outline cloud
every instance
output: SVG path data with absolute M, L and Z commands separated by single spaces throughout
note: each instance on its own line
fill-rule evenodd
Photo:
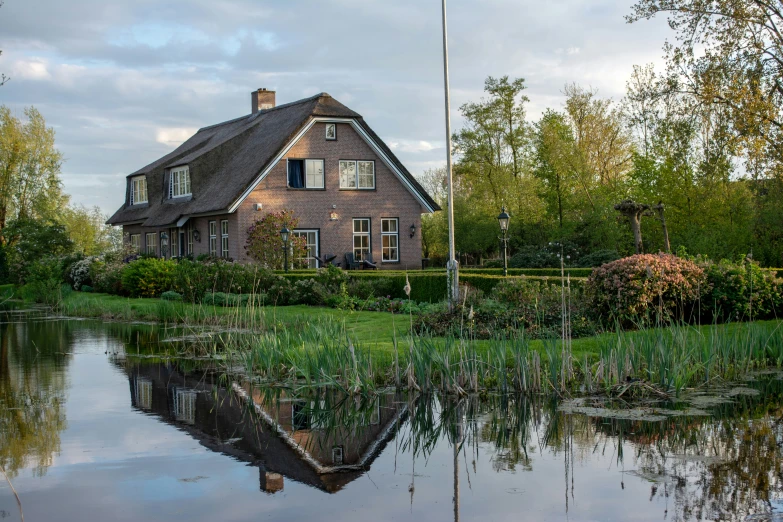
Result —
M 157 142 L 168 146 L 175 147 L 179 145 L 195 134 L 198 129 L 194 128 L 158 128 L 156 134 L 156 140 Z
M 413 172 L 445 163 L 440 3 L 415 0 L 358 0 L 262 2 L 255 0 L 169 0 L 82 0 L 76 4 L 53 0 L 7 2 L 0 10 L 0 33 L 3 37 L 0 71 L 13 79 L 0 90 L 2 102 L 16 110 L 35 104 L 57 132 L 57 144 L 64 153 L 63 180 L 74 201 L 113 212 L 122 202 L 124 176 L 165 154 L 196 129 L 249 113 L 249 91 L 261 87 L 275 89 L 280 104 L 325 91 L 361 114 Z M 459 105 L 482 98 L 485 77 L 506 75 L 526 78 L 529 118 L 536 118 L 546 107 L 562 108 L 564 84 L 574 82 L 598 88 L 600 95 L 620 99 L 633 65 L 660 61 L 662 45 L 669 32 L 664 19 L 628 25 L 622 19 L 631 6 L 611 0 L 541 2 L 534 0 L 488 0 L 480 5 L 468 0 L 449 1 L 449 40 L 453 131 L 462 127 Z M 90 175 L 97 181 L 93 186 L 83 181 Z
M 50 79 L 51 75 L 48 70 L 46 61 L 34 59 L 28 60 L 17 60 L 13 65 L 11 71 L 11 76 L 18 79 L 25 80 L 41 80 Z

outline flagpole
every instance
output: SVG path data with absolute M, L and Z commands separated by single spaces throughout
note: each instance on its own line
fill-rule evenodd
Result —
M 452 149 L 450 115 L 450 96 L 449 87 L 448 54 L 447 22 L 446 13 L 446 0 L 442 0 L 443 51 L 444 71 L 445 113 L 447 156 L 447 186 L 448 206 L 447 210 L 448 222 L 449 252 L 449 259 L 447 264 L 449 309 L 454 310 L 459 300 L 458 262 L 455 258 L 454 223 L 453 206 L 452 159 Z

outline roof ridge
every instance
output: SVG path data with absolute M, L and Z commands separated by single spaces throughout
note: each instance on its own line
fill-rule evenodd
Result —
M 265 114 L 281 109 L 286 108 L 297 105 L 302 104 L 316 100 L 322 97 L 331 97 L 328 93 L 322 92 L 317 94 L 310 97 L 297 100 L 283 104 L 267 109 L 263 109 L 251 114 L 249 118 L 254 119 L 258 117 L 258 115 Z

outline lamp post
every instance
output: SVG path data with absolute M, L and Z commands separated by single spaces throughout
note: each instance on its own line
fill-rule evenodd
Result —
M 284 272 L 288 272 L 289 269 L 288 264 L 288 241 L 290 232 L 288 228 L 284 225 L 284 227 L 280 231 L 280 235 L 284 245 Z
M 507 263 L 507 252 L 508 238 L 507 234 L 510 217 L 506 210 L 503 206 L 501 212 L 497 217 L 502 234 L 500 238 L 502 242 L 503 248 L 503 275 L 507 277 L 507 272 L 508 268 Z

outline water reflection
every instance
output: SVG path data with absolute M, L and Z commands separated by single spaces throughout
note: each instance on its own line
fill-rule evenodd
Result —
M 495 473 L 536 472 L 535 458 L 554 457 L 562 460 L 561 500 L 566 514 L 576 498 L 574 472 L 588 461 L 606 461 L 621 468 L 620 488 L 632 480 L 649 483 L 648 504 L 661 505 L 668 520 L 745 520 L 748 515 L 774 515 L 778 498 L 783 498 L 783 463 L 779 446 L 783 443 L 783 407 L 779 406 L 783 387 L 779 378 L 761 380 L 755 384 L 765 396 L 740 395 L 713 408 L 714 417 L 673 417 L 661 422 L 622 420 L 566 414 L 558 410 L 558 401 L 542 398 L 499 396 L 453 400 L 436 396 L 411 398 L 392 392 L 369 398 L 348 397 L 332 391 L 312 391 L 296 394 L 280 389 L 260 389 L 214 377 L 214 372 L 178 371 L 176 363 L 161 364 L 126 364 L 133 405 L 181 428 L 206 447 L 258 466 L 261 489 L 271 494 L 284 489 L 286 480 L 294 480 L 330 493 L 338 492 L 371 468 L 374 459 L 391 441 L 398 458 L 411 458 L 410 499 L 415 502 L 417 460 L 421 466 L 437 448 L 447 443 L 452 453 L 452 497 L 455 521 L 460 519 L 460 491 L 475 473 L 477 460 L 487 457 Z
M 0 315 L 0 465 L 12 479 L 22 467 L 31 467 L 35 476 L 42 476 L 51 464 L 53 458 L 60 450 L 60 434 L 67 424 L 63 405 L 67 387 L 66 370 L 70 359 L 69 348 L 73 341 L 73 329 L 63 327 L 59 324 L 47 321 L 31 322 L 19 321 L 19 313 L 9 312 Z
M 696 415 L 686 404 L 656 405 L 687 413 L 659 421 L 629 420 L 565 413 L 558 401 L 543 397 L 475 396 L 457 401 L 437 396 L 411 396 L 390 392 L 371 397 L 352 397 L 328 390 L 259 389 L 240 379 L 230 379 L 206 362 L 147 357 L 160 351 L 162 337 L 177 334 L 149 326 L 60 321 L 7 321 L 0 325 L 0 462 L 14 479 L 23 501 L 33 498 L 31 509 L 55 506 L 37 516 L 41 520 L 58 516 L 59 503 L 46 500 L 68 487 L 69 498 L 85 497 L 82 509 L 98 497 L 117 515 L 146 502 L 152 507 L 139 518 L 156 519 L 154 498 L 177 505 L 191 521 L 221 518 L 206 507 L 224 504 L 224 495 L 235 495 L 230 504 L 246 508 L 244 514 L 224 519 L 254 519 L 261 512 L 278 521 L 314 518 L 395 519 L 517 519 L 626 520 L 632 516 L 644 520 L 775 520 L 783 497 L 783 381 L 778 373 L 759 377 L 745 387 L 722 391 L 720 397 L 702 397 L 712 416 Z M 138 490 L 118 496 L 132 484 L 143 484 L 158 495 L 139 501 Z M 0 494 L 0 510 L 10 514 L 13 501 Z M 62 518 L 78 520 L 85 512 L 74 508 Z M 159 519 L 184 518 L 183 513 L 161 513 Z M 103 393 L 117 399 L 96 406 Z M 350 515 L 366 503 L 373 510 Z M 50 490 L 35 485 L 49 478 Z

